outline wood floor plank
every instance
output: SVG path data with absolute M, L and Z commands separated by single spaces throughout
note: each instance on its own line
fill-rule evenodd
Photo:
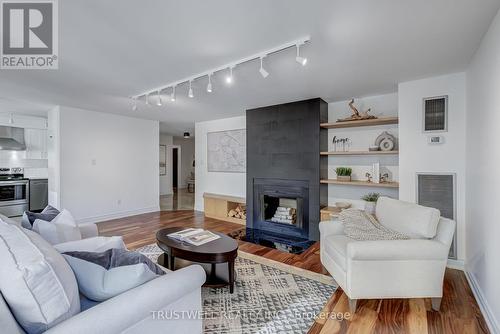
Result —
M 412 334 L 427 334 L 427 311 L 426 306 L 425 299 L 409 299 L 408 301 L 409 309 L 406 320 L 405 325 L 405 332 Z
M 489 333 L 486 323 L 463 272 L 458 270 L 446 269 L 443 289 L 444 293 L 440 312 L 432 311 L 429 299 L 359 300 L 358 311 L 348 320 L 339 320 L 332 316 L 335 312 L 345 313 L 349 312 L 348 299 L 344 292 L 339 288 L 325 305 L 322 312 L 329 312 L 330 317 L 324 320 L 316 319 L 310 329 L 310 334 L 357 333 L 422 333 L 426 334 L 443 333 Z M 190 210 L 156 212 L 103 222 L 98 224 L 99 234 L 106 236 L 121 235 L 129 249 L 136 249 L 149 244 L 156 243 L 155 233 L 162 228 L 178 226 L 203 228 L 228 234 L 237 231 L 244 226 L 204 217 L 203 213 Z M 319 251 L 319 241 L 312 245 L 310 249 L 300 255 L 290 254 L 266 247 L 243 241 L 238 241 L 240 250 L 318 273 L 326 273 L 325 268 L 321 265 Z

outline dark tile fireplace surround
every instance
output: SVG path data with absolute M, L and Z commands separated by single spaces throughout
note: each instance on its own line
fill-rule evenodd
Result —
M 319 98 L 308 100 L 248 110 L 246 114 L 247 124 L 247 207 L 246 240 L 296 253 L 300 253 L 320 238 L 318 227 L 320 216 L 320 207 L 327 204 L 327 187 L 320 187 L 320 178 L 327 175 L 327 160 L 320 157 L 320 151 L 327 151 L 327 130 L 320 128 L 319 124 L 328 120 L 328 104 Z

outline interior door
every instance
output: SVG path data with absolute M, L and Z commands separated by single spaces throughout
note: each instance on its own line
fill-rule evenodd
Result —
M 172 185 L 175 191 L 178 187 L 178 148 L 173 148 L 172 170 L 173 179 L 172 180 Z

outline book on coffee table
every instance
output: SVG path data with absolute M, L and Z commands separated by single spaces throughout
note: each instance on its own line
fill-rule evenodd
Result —
M 167 236 L 176 240 L 186 242 L 190 244 L 195 246 L 199 246 L 220 238 L 220 236 L 209 231 L 203 229 L 195 228 L 190 228 L 169 234 Z

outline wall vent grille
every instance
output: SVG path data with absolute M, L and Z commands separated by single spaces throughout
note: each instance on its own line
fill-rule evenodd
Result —
M 456 221 L 456 203 L 455 174 L 441 174 L 419 173 L 417 175 L 417 203 L 421 205 L 435 208 L 440 210 L 442 216 Z M 456 231 L 450 251 L 449 257 L 453 259 L 457 259 Z
M 448 96 L 440 96 L 442 97 L 424 98 L 424 125 L 424 132 L 447 131 L 447 112 Z

